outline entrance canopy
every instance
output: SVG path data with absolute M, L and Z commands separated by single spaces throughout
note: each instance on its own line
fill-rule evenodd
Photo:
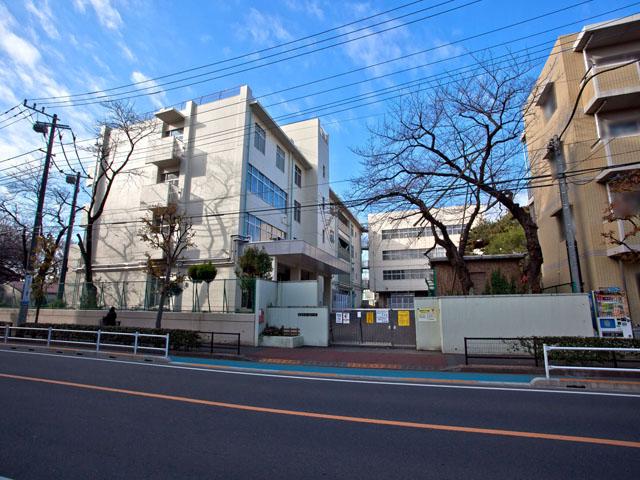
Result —
M 264 250 L 271 256 L 275 257 L 280 263 L 323 275 L 329 275 L 346 273 L 350 273 L 350 266 L 348 262 L 338 258 L 323 250 L 313 246 L 302 240 L 279 240 L 277 241 L 251 242 L 250 245 Z

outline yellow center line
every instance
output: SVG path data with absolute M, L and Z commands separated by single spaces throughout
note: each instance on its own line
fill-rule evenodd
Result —
M 155 393 L 57 380 L 35 377 L 0 373 L 1 378 L 64 386 L 90 390 L 114 393 L 149 398 L 238 410 L 300 417 L 356 423 L 391 426 L 429 430 L 480 434 L 513 437 L 550 440 L 635 448 L 640 449 L 640 442 L 601 438 L 520 431 L 435 424 L 358 417 L 282 409 L 230 403 Z

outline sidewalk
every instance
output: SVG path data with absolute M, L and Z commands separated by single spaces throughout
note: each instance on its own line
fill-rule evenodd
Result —
M 244 357 L 253 362 L 289 365 L 313 365 L 334 367 L 400 370 L 442 370 L 464 363 L 464 355 L 446 355 L 439 352 L 432 352 L 418 351 L 414 349 L 398 349 L 351 347 L 305 347 L 294 349 L 258 347 L 243 347 L 242 352 Z

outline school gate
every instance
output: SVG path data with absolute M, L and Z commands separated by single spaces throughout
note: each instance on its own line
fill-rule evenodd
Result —
M 329 337 L 331 345 L 370 346 L 377 346 L 407 348 L 416 348 L 416 338 L 415 315 L 413 310 L 373 309 L 341 309 L 330 313 Z

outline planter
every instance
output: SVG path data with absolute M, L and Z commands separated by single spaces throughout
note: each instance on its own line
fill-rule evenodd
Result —
M 262 335 L 260 341 L 260 346 L 270 347 L 287 348 L 295 348 L 302 347 L 304 344 L 303 335 L 293 336 L 270 336 Z

